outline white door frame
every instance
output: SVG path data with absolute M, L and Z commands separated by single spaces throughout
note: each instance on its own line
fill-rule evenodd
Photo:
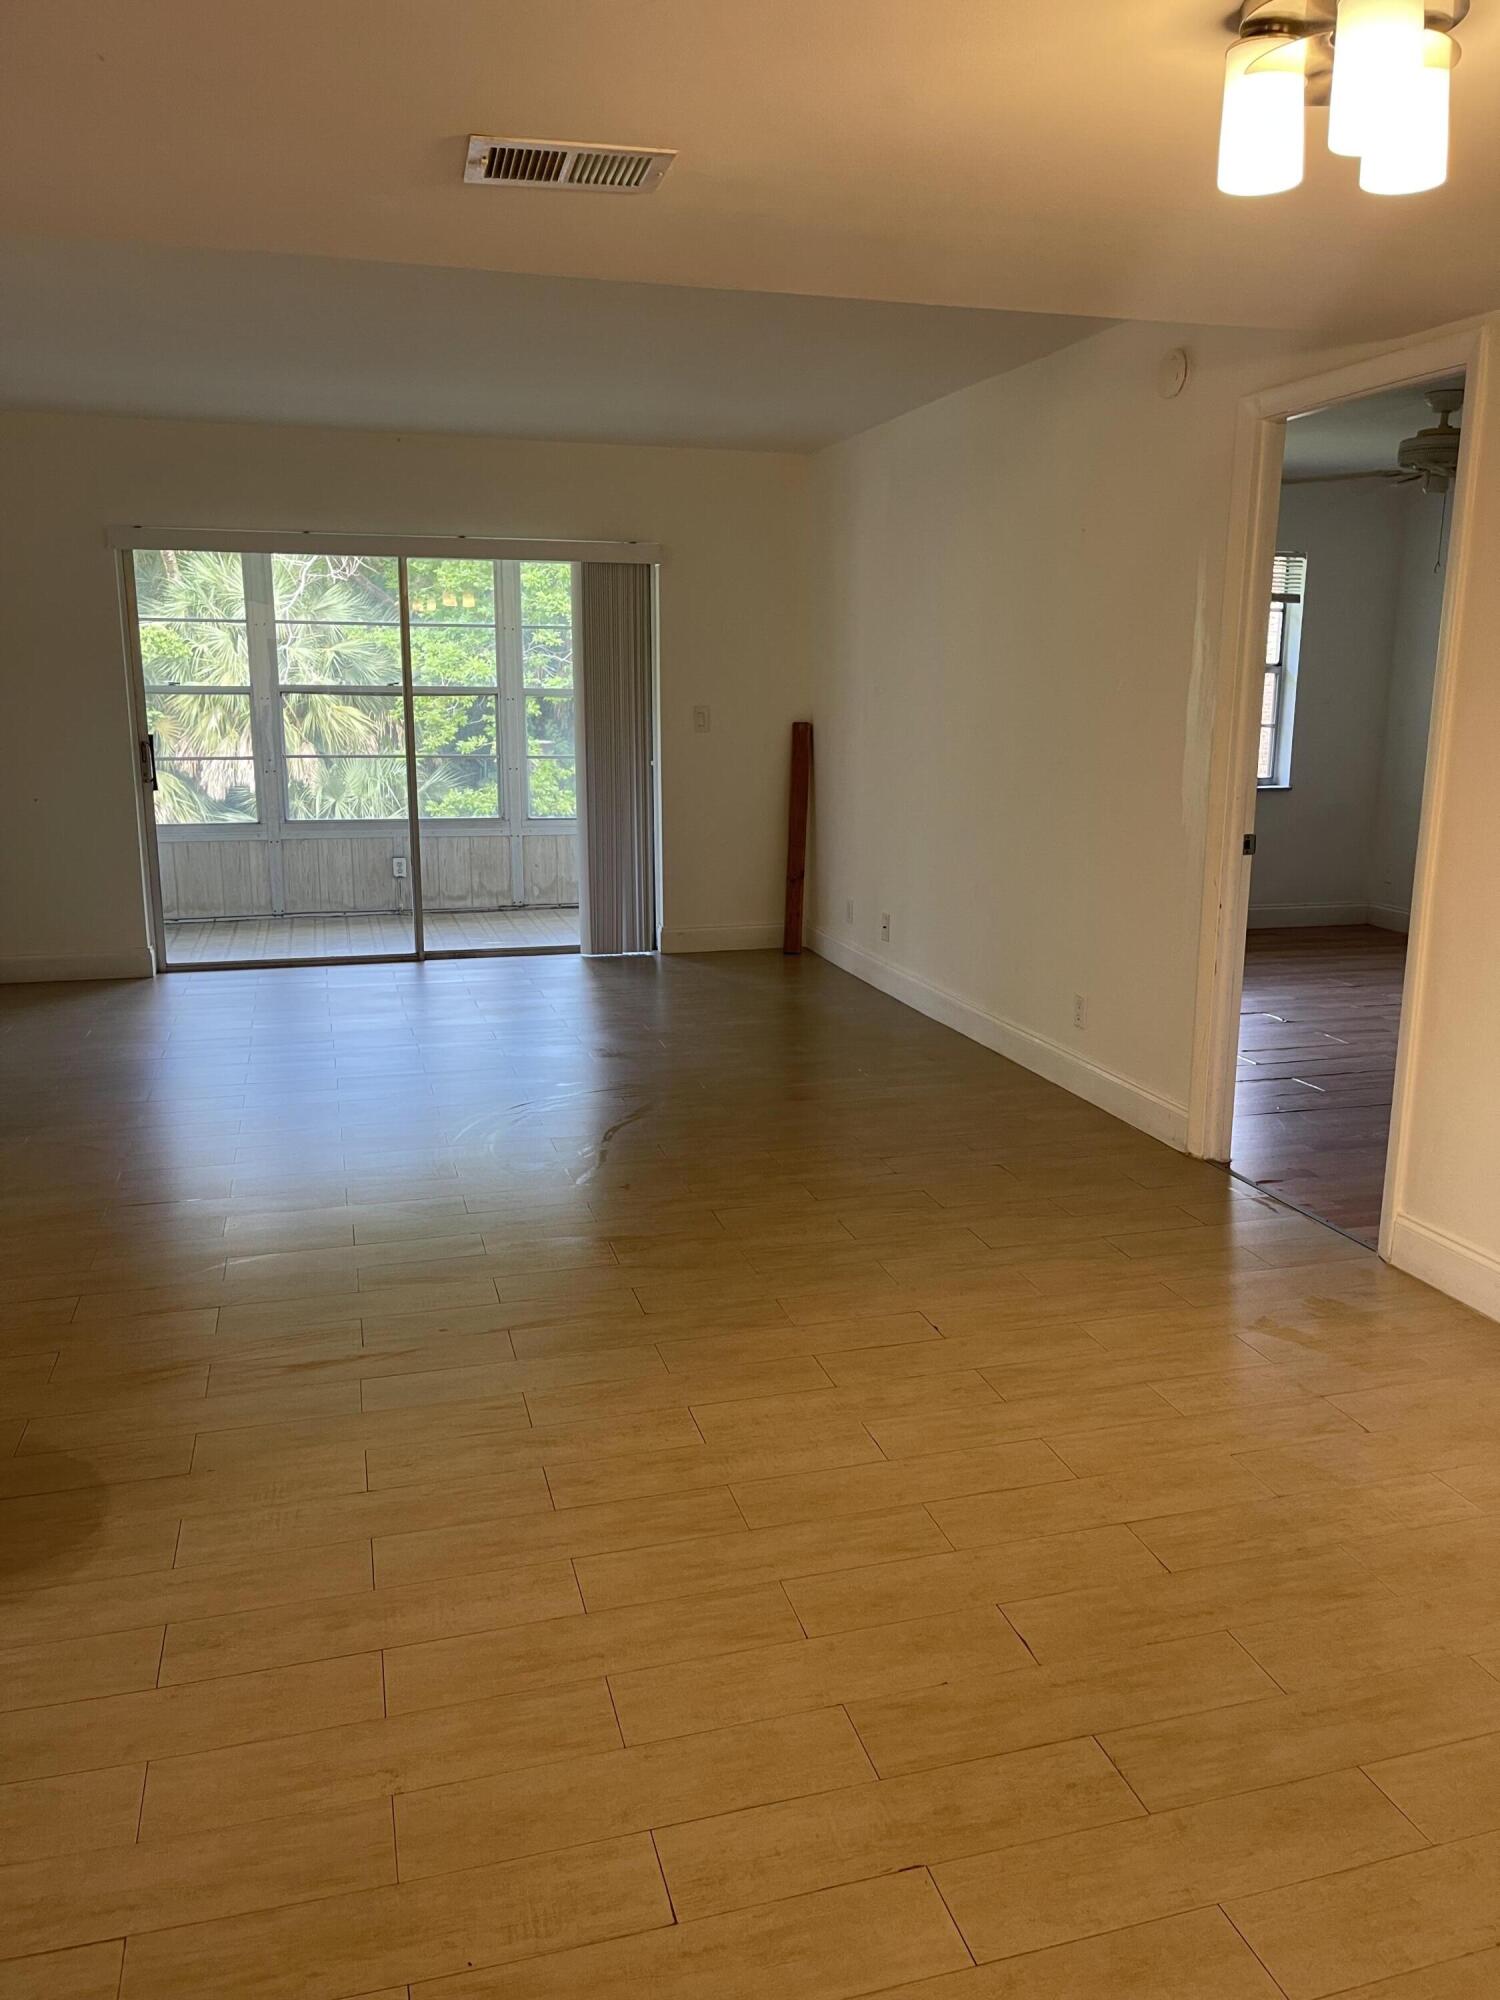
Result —
M 134 562 L 123 552 L 116 557 L 120 596 L 121 628 L 133 739 L 136 783 L 134 791 L 153 975 L 163 973 L 168 967 L 158 831 L 154 807 L 155 773 L 154 745 L 150 728 L 141 654 L 138 606 Z
M 1408 340 L 1343 366 L 1242 398 L 1237 414 L 1209 793 L 1187 1145 L 1193 1155 L 1223 1161 L 1230 1158 L 1252 860 L 1243 851 L 1256 816 L 1256 721 L 1262 684 L 1266 606 L 1276 539 L 1286 419 L 1293 415 L 1463 370 L 1466 380 L 1463 434 L 1445 579 L 1427 754 L 1379 1246 L 1386 1257 L 1403 1187 L 1407 1114 L 1417 1082 L 1409 1057 L 1425 992 L 1429 937 L 1424 915 L 1437 860 L 1436 838 L 1451 735 L 1453 665 L 1468 571 L 1475 559 L 1469 530 L 1493 337 L 1490 321 L 1474 321 Z

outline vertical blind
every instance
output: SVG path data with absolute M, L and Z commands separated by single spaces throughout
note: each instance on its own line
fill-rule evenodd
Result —
M 582 949 L 598 956 L 651 951 L 656 947 L 652 726 L 653 571 L 645 564 L 584 562 L 580 577 L 578 672 L 583 696 L 584 753 L 582 779 L 586 929 Z

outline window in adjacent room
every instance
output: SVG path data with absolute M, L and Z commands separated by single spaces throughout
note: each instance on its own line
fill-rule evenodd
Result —
M 1268 623 L 1258 749 L 1257 784 L 1259 789 L 1283 789 L 1289 786 L 1299 647 L 1307 558 L 1296 554 L 1278 554 L 1274 561 L 1273 586 Z

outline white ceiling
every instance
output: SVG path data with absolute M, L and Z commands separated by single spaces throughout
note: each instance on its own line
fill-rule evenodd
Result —
M 1293 420 L 1287 427 L 1284 474 L 1300 480 L 1395 470 L 1398 444 L 1421 429 L 1435 426 L 1439 421 L 1426 402 L 1424 385 L 1405 387 L 1343 403 Z M 1461 426 L 1461 411 L 1452 420 Z
M 541 277 L 307 257 L 25 239 L 0 240 L 0 404 L 152 414 L 572 438 L 795 449 L 816 448 L 1095 332 L 1102 322 L 1040 315 Z
M 1478 4 L 1461 32 L 1452 181 L 1444 191 L 1398 201 L 1359 195 L 1351 163 L 1328 156 L 1315 126 L 1307 185 L 1272 201 L 1234 202 L 1213 187 L 1227 0 L 1075 0 L 1051 10 L 1006 0 L 766 0 L 736 6 L 682 0 L 226 0 L 9 0 L 0 13 L 0 232 L 1052 314 L 1282 326 L 1362 336 L 1439 322 L 1500 304 L 1500 4 Z M 664 145 L 681 153 L 658 193 L 632 198 L 464 187 L 459 173 L 470 131 Z

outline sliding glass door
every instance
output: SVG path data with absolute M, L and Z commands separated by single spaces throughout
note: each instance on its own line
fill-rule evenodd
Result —
M 564 562 L 485 562 L 446 558 L 413 558 L 408 562 L 413 720 L 425 943 L 429 952 L 577 946 L 578 842 L 572 731 L 572 566 Z
M 158 857 L 161 944 L 167 966 L 278 963 L 516 950 L 576 950 L 579 867 L 572 681 L 572 564 L 328 553 L 136 550 L 130 577 Z

